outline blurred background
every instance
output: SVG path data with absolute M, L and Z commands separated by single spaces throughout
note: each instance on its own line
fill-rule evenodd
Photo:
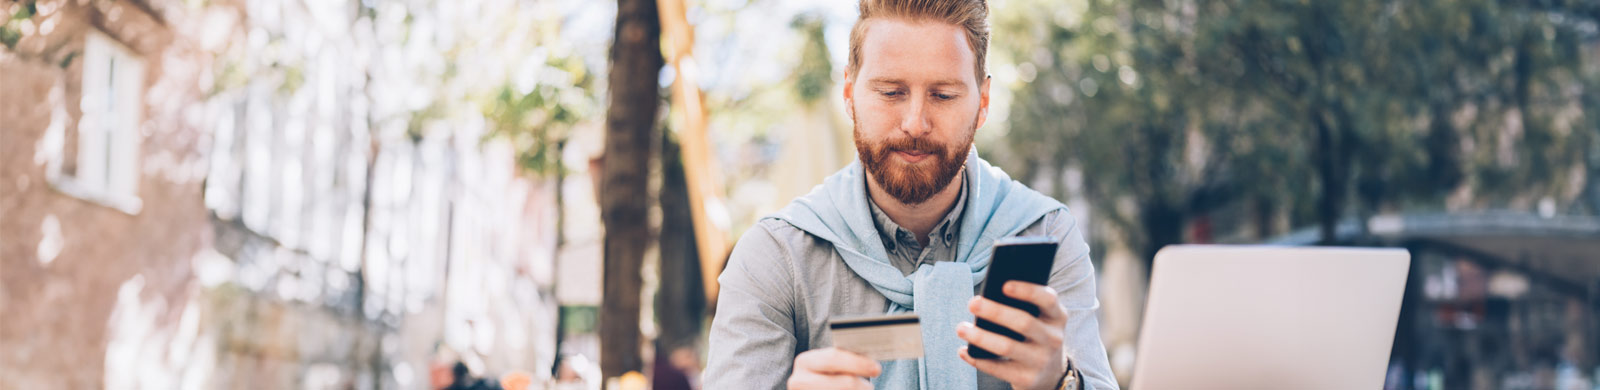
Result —
M 733 241 L 760 216 L 776 210 L 855 157 L 839 91 L 854 3 L 815 0 L 0 0 L 0 389 L 474 389 L 696 388 L 719 274 Z M 1600 389 L 1600 3 L 1583 0 L 992 0 L 994 107 L 976 142 L 981 155 L 1025 183 L 1068 204 L 1086 227 L 1100 279 L 1102 337 L 1123 385 L 1131 375 L 1150 259 L 1165 244 L 1190 243 L 1387 246 L 1409 248 L 1413 264 L 1384 387 L 1395 389 Z

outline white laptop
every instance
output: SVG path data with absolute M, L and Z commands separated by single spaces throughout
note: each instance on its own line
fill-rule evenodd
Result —
M 1378 389 L 1382 387 L 1410 263 L 1410 254 L 1402 249 L 1328 247 L 1209 246 L 1169 246 L 1156 253 L 1131 385 L 1134 390 L 1191 389 Z

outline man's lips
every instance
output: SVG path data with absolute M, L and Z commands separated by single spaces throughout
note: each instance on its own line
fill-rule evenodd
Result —
M 927 158 L 933 154 L 929 153 L 926 153 L 914 151 L 900 150 L 895 150 L 894 153 L 904 160 L 910 163 L 917 163 Z

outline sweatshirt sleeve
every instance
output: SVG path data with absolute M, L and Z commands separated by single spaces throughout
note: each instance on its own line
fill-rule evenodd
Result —
M 792 370 L 797 347 L 796 324 L 804 316 L 798 316 L 791 262 L 782 246 L 761 223 L 746 231 L 733 249 L 727 266 L 718 279 L 720 286 L 715 314 L 710 329 L 707 367 L 702 377 L 703 387 L 707 389 L 783 389 Z
M 1048 284 L 1058 292 L 1058 300 L 1066 310 L 1068 318 L 1064 334 L 1064 352 L 1079 372 L 1084 389 L 1117 389 L 1118 385 L 1109 365 L 1106 351 L 1100 336 L 1097 313 L 1099 307 L 1095 269 L 1090 259 L 1090 249 L 1076 220 L 1066 208 L 1046 215 L 1043 220 L 1050 235 L 1060 243 Z

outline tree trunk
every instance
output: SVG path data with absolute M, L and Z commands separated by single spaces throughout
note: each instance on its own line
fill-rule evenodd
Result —
M 1265 195 L 1257 194 L 1253 196 L 1253 222 L 1255 230 L 1255 238 L 1260 241 L 1264 241 L 1272 237 L 1275 232 L 1273 219 L 1275 208 L 1274 201 Z
M 656 299 L 655 311 L 661 332 L 656 342 L 658 356 L 666 356 L 679 347 L 697 347 L 706 303 L 690 205 L 687 183 L 678 145 L 670 136 L 665 136 L 661 145 L 661 170 L 663 177 L 660 193 L 661 229 L 658 239 L 660 257 L 659 276 L 660 284 Z
M 564 189 L 566 173 L 566 168 L 562 158 L 567 140 L 563 139 L 557 142 L 554 177 L 555 227 L 555 243 L 551 253 L 556 275 L 561 275 L 560 265 L 562 261 L 561 256 L 566 243 L 565 230 L 566 225 Z M 565 322 L 566 324 L 565 311 L 559 306 L 559 301 L 556 313 L 555 352 L 558 356 L 564 352 L 564 343 L 566 339 Z M 562 282 L 558 276 L 554 283 L 558 285 Z
M 1586 158 L 1586 165 L 1588 173 L 1586 195 L 1585 199 L 1589 202 L 1588 206 L 1592 214 L 1600 215 L 1600 120 L 1596 120 L 1597 125 L 1590 137 L 1590 146 L 1585 154 Z M 1596 104 L 1592 106 L 1600 106 L 1600 104 Z
M 1313 147 L 1313 153 L 1319 177 L 1321 195 L 1318 201 L 1318 215 L 1320 231 L 1319 245 L 1333 245 L 1337 238 L 1337 228 L 1344 203 L 1346 186 L 1345 163 L 1339 159 L 1343 146 L 1338 135 L 1324 112 L 1314 110 L 1315 116 L 1313 121 L 1316 135 Z
M 1165 246 L 1183 243 L 1183 228 L 1187 221 L 1183 212 L 1158 200 L 1151 202 L 1147 202 L 1140 212 L 1140 223 L 1144 229 L 1145 240 L 1139 254 L 1145 263 L 1144 278 L 1148 281 L 1153 269 L 1153 264 L 1156 253 Z
M 659 102 L 658 76 L 664 62 L 659 49 L 660 25 L 655 0 L 619 0 L 615 34 L 611 55 L 606 133 L 600 199 L 601 212 L 605 230 L 603 249 L 603 292 L 600 316 L 601 365 L 603 376 L 609 378 L 631 371 L 642 371 L 640 317 L 643 254 L 650 239 L 647 213 L 650 206 L 648 191 L 648 170 Z

